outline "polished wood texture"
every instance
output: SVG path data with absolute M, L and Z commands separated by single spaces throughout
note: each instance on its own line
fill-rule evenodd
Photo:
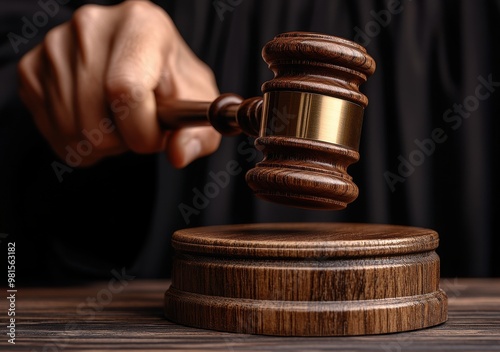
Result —
M 232 332 L 287 336 L 325 336 L 375 334 L 413 330 L 440 324 L 447 319 L 447 296 L 439 287 L 439 258 L 434 251 L 438 245 L 438 234 L 432 230 L 409 227 L 371 224 L 283 223 L 216 226 L 180 230 L 174 234 L 172 244 L 176 251 L 171 286 L 165 296 L 165 314 L 169 319 L 185 325 Z
M 366 81 L 368 77 L 374 73 L 376 65 L 372 57 L 368 55 L 365 48 L 356 43 L 346 39 L 319 33 L 295 32 L 291 32 L 278 35 L 264 46 L 262 56 L 274 73 L 274 79 L 264 83 L 262 88 L 263 92 L 287 90 L 300 91 L 327 95 L 351 101 L 364 107 L 369 103 L 367 97 L 360 92 L 359 86 Z
M 112 295 L 111 300 L 99 303 L 100 292 L 108 290 L 109 281 L 64 287 L 22 287 L 18 290 L 16 311 L 17 337 L 15 346 L 7 344 L 5 332 L 0 340 L 0 350 L 5 351 L 194 351 L 198 352 L 215 351 L 255 351 L 259 352 L 284 351 L 290 352 L 317 351 L 382 351 L 386 352 L 459 351 L 500 351 L 500 279 L 446 279 L 441 279 L 441 287 L 449 294 L 449 318 L 447 322 L 433 328 L 395 334 L 343 337 L 299 338 L 238 334 L 199 329 L 174 324 L 163 317 L 162 296 L 171 283 L 167 280 L 145 281 L 137 279 L 128 282 L 121 291 Z M 6 313 L 7 300 L 1 299 L 0 309 Z M 96 300 L 96 309 L 89 309 L 89 300 Z
M 338 145 L 317 141 L 287 137 L 261 137 L 256 140 L 257 148 L 263 151 L 264 159 L 246 173 L 246 182 L 257 197 L 276 203 L 303 208 L 319 210 L 341 210 L 358 197 L 358 189 L 351 176 L 347 172 L 347 167 L 359 159 L 359 152 Z
M 238 95 L 231 93 L 227 93 L 221 95 L 212 102 L 188 101 L 175 100 L 165 101 L 159 101 L 157 107 L 159 119 L 163 128 L 170 129 L 176 129 L 184 127 L 203 126 L 212 126 L 220 133 L 227 136 L 239 134 L 243 132 L 251 136 L 258 136 L 260 129 L 260 123 L 262 112 L 262 98 L 258 97 L 251 98 L 244 100 Z
M 235 94 L 223 94 L 213 102 L 165 101 L 159 102 L 158 111 L 159 120 L 166 129 L 200 125 L 211 125 L 224 135 L 233 135 L 243 132 L 257 137 L 255 146 L 262 151 L 264 159 L 246 174 L 247 183 L 257 196 L 265 200 L 302 208 L 333 210 L 343 209 L 358 197 L 358 189 L 347 172 L 348 166 L 359 160 L 358 148 L 361 132 L 363 112 L 368 103 L 367 97 L 360 92 L 359 88 L 375 70 L 375 63 L 362 46 L 348 40 L 323 34 L 302 32 L 292 32 L 279 35 L 264 46 L 262 55 L 275 77 L 262 85 L 265 101 L 258 97 L 245 100 Z
M 358 150 L 348 146 L 307 139 L 267 136 L 262 129 L 260 136 L 256 141 L 256 146 L 263 151 L 264 159 L 246 174 L 247 183 L 257 196 L 268 201 L 305 208 L 335 210 L 343 209 L 358 197 L 358 189 L 347 172 L 348 166 L 359 160 Z M 336 37 L 315 33 L 292 32 L 279 35 L 263 47 L 263 57 L 274 74 L 274 78 L 263 84 L 262 89 L 264 93 L 287 91 L 298 91 L 319 94 L 347 100 L 363 107 L 367 107 L 368 99 L 358 89 L 375 70 L 375 63 L 363 47 L 351 41 Z M 264 111 L 269 115 L 284 112 L 279 111 Z M 354 138 L 359 140 L 361 130 L 355 129 L 357 134 Z M 354 121 L 359 118 L 353 116 L 350 120 Z M 287 111 L 292 114 L 297 112 Z
M 173 235 L 173 245 L 176 250 L 172 287 L 165 293 L 165 315 L 177 323 L 223 331 L 286 336 L 321 336 L 378 334 L 419 329 L 439 324 L 447 320 L 447 296 L 439 287 L 439 259 L 435 252 L 439 236 L 432 230 L 382 225 L 343 224 L 253 224 L 180 230 Z M 254 142 L 265 158 L 246 174 L 247 183 L 257 196 L 269 201 L 304 208 L 335 210 L 342 209 L 358 197 L 358 189 L 346 169 L 360 158 L 358 151 L 364 109 L 369 101 L 358 89 L 375 70 L 375 63 L 362 46 L 348 40 L 316 33 L 292 32 L 279 35 L 264 46 L 262 55 L 275 77 L 262 85 L 264 99 L 256 98 L 245 101 L 234 95 L 223 95 L 210 104 L 177 102 L 166 108 L 161 120 L 165 123 L 175 121 L 171 127 L 178 127 L 185 117 L 190 124 L 198 119 L 189 116 L 196 113 L 194 106 L 203 110 L 199 115 L 224 134 L 238 133 L 242 129 L 253 135 L 259 126 L 259 137 Z

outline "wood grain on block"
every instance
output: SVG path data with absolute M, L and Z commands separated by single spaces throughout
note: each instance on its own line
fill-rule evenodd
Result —
M 435 252 L 438 245 L 438 234 L 431 230 L 411 227 L 368 224 L 298 223 L 256 224 L 203 227 L 177 231 L 173 237 L 173 245 L 176 251 L 172 276 L 172 285 L 165 295 L 165 313 L 168 318 L 181 324 L 217 330 L 259 334 L 290 336 L 319 336 L 375 334 L 412 330 L 436 325 L 447 320 L 447 297 L 439 287 L 439 258 Z

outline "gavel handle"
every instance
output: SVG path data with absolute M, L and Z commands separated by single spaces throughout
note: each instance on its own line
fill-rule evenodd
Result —
M 235 135 L 243 132 L 252 136 L 258 136 L 260 128 L 260 124 L 262 111 L 262 98 L 258 97 L 251 98 L 244 100 L 238 95 L 229 93 L 220 96 L 212 102 L 174 100 L 158 104 L 158 118 L 163 128 L 168 129 L 176 129 L 184 127 L 205 126 L 212 126 L 224 135 Z

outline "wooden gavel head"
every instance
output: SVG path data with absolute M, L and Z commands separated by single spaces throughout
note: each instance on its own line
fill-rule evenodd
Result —
M 360 159 L 358 151 L 364 110 L 369 100 L 359 91 L 359 87 L 375 70 L 375 63 L 363 47 L 353 42 L 332 36 L 313 33 L 293 32 L 279 35 L 263 47 L 263 58 L 274 73 L 274 78 L 262 85 L 263 98 L 259 135 L 255 142 L 257 148 L 262 151 L 265 158 L 246 174 L 246 182 L 258 197 L 277 203 L 304 208 L 337 210 L 344 208 L 358 197 L 358 188 L 347 173 L 347 167 Z
M 160 120 L 166 128 L 177 128 L 190 125 L 209 124 L 223 134 L 230 135 L 243 132 L 257 137 L 255 145 L 264 155 L 263 160 L 247 173 L 246 180 L 257 196 L 270 201 L 298 207 L 317 209 L 343 209 L 358 196 L 358 189 L 347 172 L 347 167 L 359 159 L 358 150 L 364 109 L 368 103 L 366 96 L 359 92 L 359 86 L 375 71 L 375 63 L 362 46 L 344 39 L 316 33 L 292 32 L 279 35 L 263 47 L 263 57 L 274 74 L 274 78 L 262 85 L 263 96 L 244 100 L 236 94 L 223 94 L 211 103 L 202 102 L 178 101 L 160 107 Z

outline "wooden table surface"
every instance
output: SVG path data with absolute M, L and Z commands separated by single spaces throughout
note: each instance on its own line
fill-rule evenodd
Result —
M 129 281 L 114 280 L 70 287 L 19 287 L 16 296 L 16 345 L 8 344 L 5 332 L 1 332 L 0 351 L 103 351 L 107 350 L 130 351 L 347 351 L 500 351 L 500 279 L 443 279 L 441 285 L 449 297 L 449 321 L 443 325 L 418 331 L 385 335 L 350 337 L 294 338 L 235 334 L 197 329 L 176 325 L 166 320 L 162 313 L 163 295 L 170 281 L 145 281 L 136 279 Z M 1 311 L 6 312 L 6 300 L 2 298 Z M 6 313 L 1 320 L 5 330 Z

